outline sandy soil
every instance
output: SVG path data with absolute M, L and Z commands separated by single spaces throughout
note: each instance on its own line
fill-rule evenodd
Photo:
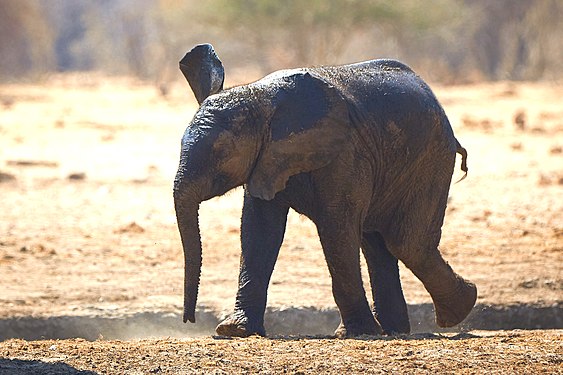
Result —
M 0 84 L 0 320 L 70 316 L 119 316 L 149 311 L 179 312 L 182 304 L 182 255 L 172 202 L 172 182 L 178 162 L 180 137 L 196 106 L 186 84 L 172 85 L 166 98 L 155 87 L 125 78 L 108 78 L 96 75 L 54 76 L 41 85 Z M 553 83 L 501 83 L 435 88 L 459 140 L 469 152 L 469 177 L 452 186 L 441 246 L 442 253 L 456 271 L 475 282 L 479 289 L 478 305 L 504 306 L 527 305 L 562 308 L 563 294 L 563 85 Z M 0 357 L 53 362 L 57 350 L 44 351 L 52 345 L 67 350 L 60 360 L 78 368 L 111 370 L 116 361 L 103 364 L 103 356 L 95 354 L 113 346 L 122 352 L 135 348 L 148 353 L 145 362 L 144 371 L 167 368 L 161 353 L 216 353 L 210 360 L 218 371 L 228 368 L 216 354 L 238 345 L 263 353 L 292 352 L 306 346 L 306 355 L 289 367 L 263 367 L 265 372 L 322 370 L 323 363 L 310 361 L 308 356 L 361 345 L 383 355 L 370 357 L 357 353 L 367 365 L 393 358 L 398 371 L 414 370 L 416 362 L 448 353 L 459 359 L 451 370 L 473 369 L 481 360 L 475 353 L 460 359 L 456 351 L 473 353 L 482 346 L 490 366 L 522 366 L 518 348 L 536 346 L 538 370 L 561 370 L 561 345 L 552 343 L 543 351 L 545 342 L 561 337 L 561 332 L 532 332 L 468 336 L 456 341 L 444 338 L 425 340 L 415 337 L 394 341 L 270 340 L 202 341 L 60 342 L 34 342 L 8 341 L 1 344 Z M 233 308 L 238 271 L 241 189 L 205 203 L 200 213 L 204 258 L 199 306 L 220 314 Z M 293 213 L 269 291 L 269 306 L 277 308 L 300 306 L 334 309 L 329 277 L 315 229 L 310 220 Z M 421 305 L 431 302 L 421 283 L 404 267 L 401 275 L 408 304 Z M 364 371 L 348 361 L 333 368 Z M 89 354 L 100 369 L 80 365 Z M 247 360 L 230 356 L 227 363 L 237 366 Z M 519 343 L 504 357 L 500 356 L 513 340 Z M 402 352 L 411 344 L 412 359 Z M 248 366 L 262 366 L 257 359 Z M 457 169 L 454 181 L 463 174 Z
M 35 374 L 61 373 L 102 374 L 189 374 L 200 373 L 229 374 L 233 373 L 306 374 L 392 373 L 397 374 L 421 373 L 436 374 L 473 374 L 477 373 L 498 374 L 518 374 L 563 373 L 563 330 L 555 331 L 528 331 L 476 332 L 453 335 L 422 334 L 396 338 L 366 338 L 355 340 L 339 340 L 319 338 L 291 337 L 232 339 L 227 340 L 209 338 L 174 340 L 170 339 L 122 341 L 101 341 L 89 342 L 78 339 L 59 341 L 50 340 L 29 342 L 21 340 L 11 340 L 0 343 L 0 372 Z

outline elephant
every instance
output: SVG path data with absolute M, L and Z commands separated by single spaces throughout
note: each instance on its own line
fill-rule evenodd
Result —
M 278 71 L 250 84 L 224 89 L 224 67 L 210 44 L 200 44 L 189 51 L 180 62 L 180 69 L 194 92 L 199 108 L 182 136 L 179 166 L 173 188 L 174 205 L 185 259 L 183 321 L 195 322 L 195 312 L 202 262 L 202 249 L 198 219 L 200 202 L 226 193 L 235 187 L 244 186 L 239 284 L 233 313 L 216 327 L 218 335 L 233 336 L 265 335 L 264 322 L 268 286 L 284 235 L 289 207 L 311 219 L 315 223 L 332 281 L 332 293 L 342 319 L 334 335 L 340 338 L 382 334 L 408 333 L 410 329 L 407 307 L 399 278 L 398 259 L 420 280 L 434 301 L 436 324 L 442 328 L 457 325 L 467 317 L 476 302 L 477 287 L 453 271 L 438 249 L 452 175 L 457 152 L 462 156 L 461 168 L 467 176 L 467 153 L 455 137 L 445 112 L 427 84 L 407 65 L 395 60 L 379 59 L 346 65 L 303 68 Z M 361 278 L 360 248 L 366 258 L 374 306 L 370 308 Z

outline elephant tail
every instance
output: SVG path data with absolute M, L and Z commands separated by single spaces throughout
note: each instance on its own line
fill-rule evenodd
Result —
M 467 151 L 464 147 L 463 148 L 457 139 L 456 140 L 456 153 L 459 153 L 462 157 L 461 169 L 464 173 L 465 172 L 464 176 L 459 179 L 456 183 L 457 183 L 463 180 L 467 177 L 468 172 L 467 161 L 467 155 L 468 157 Z

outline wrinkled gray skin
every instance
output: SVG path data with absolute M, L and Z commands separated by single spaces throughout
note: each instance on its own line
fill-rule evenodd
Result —
M 378 60 L 343 66 L 298 69 L 276 72 L 254 83 L 223 90 L 224 68 L 210 45 L 198 45 L 181 60 L 180 66 L 201 105 L 182 138 L 180 164 L 174 184 L 174 201 L 185 258 L 184 321 L 195 322 L 195 311 L 202 257 L 198 218 L 198 204 L 241 185 L 245 187 L 241 232 L 242 249 L 239 284 L 234 313 L 217 326 L 217 334 L 232 336 L 265 335 L 264 318 L 268 285 L 284 235 L 287 214 L 290 207 L 311 219 L 316 225 L 332 280 L 332 290 L 342 321 L 334 334 L 338 337 L 350 337 L 366 334 L 406 332 L 410 330 L 406 306 L 400 284 L 397 259 L 401 260 L 422 282 L 434 301 L 437 325 L 447 327 L 458 324 L 468 315 L 476 300 L 476 287 L 455 273 L 442 257 L 438 249 L 456 151 L 463 155 L 462 169 L 466 170 L 466 153 L 456 140 L 445 113 L 428 86 L 408 67 L 398 61 Z M 360 247 L 367 261 L 375 309 L 370 310 L 360 275 Z

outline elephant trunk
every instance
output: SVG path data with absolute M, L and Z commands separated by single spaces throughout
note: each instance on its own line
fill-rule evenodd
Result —
M 175 189 L 174 196 L 175 206 L 178 226 L 183 247 L 185 267 L 184 270 L 184 298 L 183 321 L 184 323 L 188 321 L 195 323 L 195 313 L 202 261 L 202 249 L 198 218 L 198 212 L 200 200 L 194 198 L 193 194 L 187 194 L 181 190 Z

